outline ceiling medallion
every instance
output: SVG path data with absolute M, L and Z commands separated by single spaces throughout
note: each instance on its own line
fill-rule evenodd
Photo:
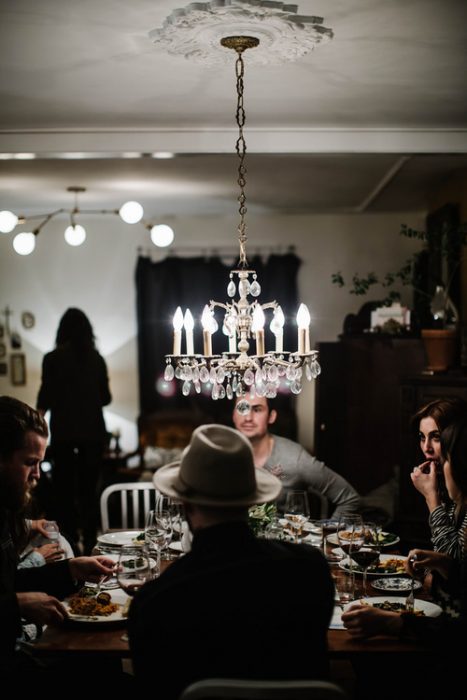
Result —
M 229 61 L 219 43 L 221 38 L 227 35 L 253 35 L 259 39 L 261 48 L 252 56 L 251 63 L 273 65 L 296 60 L 307 54 L 317 46 L 332 39 L 334 31 L 323 26 L 323 18 L 297 14 L 298 6 L 269 0 L 213 0 L 209 2 L 193 2 L 183 8 L 175 9 L 164 21 L 162 27 L 148 32 L 151 40 L 171 54 L 180 55 L 200 63 L 214 65 Z

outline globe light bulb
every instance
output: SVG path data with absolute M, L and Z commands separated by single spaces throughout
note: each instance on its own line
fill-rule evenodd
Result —
M 35 248 L 36 239 L 35 235 L 31 232 L 22 232 L 17 234 L 13 240 L 13 245 L 15 252 L 23 256 L 31 254 Z
M 138 202 L 134 201 L 129 201 L 124 203 L 120 209 L 119 214 L 123 221 L 130 224 L 138 223 L 142 218 L 144 213 L 143 208 Z
M 76 225 L 71 225 L 66 228 L 64 234 L 65 241 L 72 246 L 79 246 L 85 241 L 86 237 L 86 233 L 85 229 L 81 225 L 75 224 Z
M 173 242 L 174 238 L 174 233 L 171 227 L 167 225 L 163 224 L 159 224 L 152 227 L 150 233 L 151 239 L 154 244 L 159 247 L 167 247 Z
M 16 226 L 18 221 L 18 217 L 12 212 L 7 210 L 2 210 L 4 211 L 0 211 L 0 232 L 5 233 L 10 233 Z

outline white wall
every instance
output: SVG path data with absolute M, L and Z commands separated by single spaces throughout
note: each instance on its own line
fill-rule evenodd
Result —
M 56 220 L 50 223 L 38 238 L 35 252 L 27 257 L 18 256 L 11 247 L 13 234 L 0 234 L 0 312 L 8 305 L 14 311 L 11 324 L 21 335 L 27 360 L 27 384 L 23 387 L 12 387 L 9 377 L 0 376 L 0 393 L 13 395 L 34 405 L 40 382 L 40 367 L 43 354 L 53 348 L 59 318 L 68 306 L 77 306 L 87 313 L 94 327 L 98 347 L 108 363 L 113 401 L 106 413 L 107 429 L 121 428 L 123 449 L 134 449 L 136 442 L 135 420 L 138 414 L 138 393 L 134 272 L 139 246 L 150 249 L 154 259 L 165 257 L 150 242 L 143 227 L 126 225 L 118 219 L 87 218 L 85 224 L 89 235 L 81 248 L 71 248 L 63 240 L 64 221 Z M 312 342 L 336 340 L 346 314 L 357 311 L 364 301 L 381 297 L 380 289 L 361 299 L 331 284 L 331 274 L 339 270 L 348 278 L 357 271 L 383 273 L 396 269 L 418 245 L 398 235 L 401 222 L 422 229 L 425 215 L 405 212 L 401 214 L 321 216 L 250 216 L 248 222 L 249 251 L 272 245 L 295 246 L 297 254 L 303 261 L 299 276 L 300 299 L 309 306 L 312 317 Z M 201 247 L 230 246 L 236 251 L 237 218 L 226 218 L 175 220 L 175 246 L 192 247 L 195 254 Z M 307 447 L 312 447 L 314 390 L 309 384 L 299 398 L 300 439 Z M 33 312 L 36 319 L 35 328 L 28 330 L 21 327 L 20 318 L 24 310 Z

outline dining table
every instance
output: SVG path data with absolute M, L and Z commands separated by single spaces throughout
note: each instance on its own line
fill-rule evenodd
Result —
M 125 621 L 104 624 L 82 623 L 69 620 L 59 626 L 47 626 L 40 637 L 30 645 L 31 652 L 38 657 L 69 655 L 73 654 L 82 657 L 87 655 L 125 659 L 130 657 L 129 643 L 124 639 Z M 344 628 L 330 628 L 327 633 L 328 650 L 330 659 L 349 659 L 362 658 L 366 655 L 390 654 L 395 656 L 402 654 L 423 654 L 427 649 L 422 643 L 415 641 L 405 641 L 395 638 L 381 636 L 365 640 L 354 640 Z M 350 575 L 335 562 L 331 562 L 331 570 L 337 590 L 339 578 Z M 362 594 L 361 579 L 356 576 L 356 597 Z M 172 560 L 162 559 L 161 564 L 161 574 L 171 564 Z M 373 596 L 382 594 L 369 586 L 368 595 Z M 427 599 L 428 595 L 423 590 L 416 595 L 421 599 Z M 336 620 L 336 613 L 339 609 L 339 602 L 336 598 L 334 621 Z M 388 592 L 388 601 L 393 596 Z M 358 604 L 358 598 L 354 602 Z

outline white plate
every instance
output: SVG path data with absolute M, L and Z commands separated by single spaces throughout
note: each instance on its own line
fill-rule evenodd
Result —
M 400 541 L 400 538 L 396 534 L 392 533 L 384 532 L 384 531 L 380 533 L 385 536 L 391 536 L 391 539 L 384 543 L 380 543 L 380 547 L 389 547 L 394 545 Z M 327 541 L 331 544 L 337 545 L 339 544 L 336 532 L 327 536 Z
M 409 591 L 411 590 L 411 579 L 404 577 L 390 577 L 386 578 L 379 578 L 371 583 L 372 587 L 376 589 L 390 592 Z M 414 590 L 418 590 L 422 587 L 422 583 L 418 580 L 414 580 Z
M 127 545 L 140 546 L 144 546 L 144 540 L 137 540 L 138 535 L 142 534 L 142 530 L 134 530 L 132 531 L 125 531 L 101 534 L 96 540 L 101 543 L 112 546 L 123 546 Z
M 357 604 L 370 605 L 387 602 L 394 603 L 398 603 L 405 607 L 406 597 L 386 597 L 382 596 L 380 597 L 376 596 L 374 597 L 363 598 L 357 601 L 352 601 L 344 606 L 344 610 L 346 610 L 352 606 Z M 415 598 L 414 607 L 415 611 L 423 611 L 426 617 L 435 617 L 441 614 L 442 610 L 441 607 L 433 603 L 423 600 Z
M 380 557 L 380 564 L 389 561 L 387 560 L 395 559 L 404 562 L 407 560 L 407 557 L 398 555 L 385 555 L 383 553 Z M 385 573 L 381 571 L 371 571 L 371 566 L 368 572 L 368 576 L 374 576 L 378 577 L 387 576 L 392 576 L 390 577 L 401 575 L 392 571 Z M 350 566 L 350 559 L 346 558 L 339 562 L 339 567 L 343 569 L 344 571 L 349 572 L 351 571 Z M 358 569 L 357 565 L 352 561 L 352 567 L 354 573 L 363 575 L 363 571 Z M 405 571 L 401 572 L 401 574 L 406 572 Z
M 71 614 L 68 599 L 63 601 L 63 605 L 68 612 L 70 621 L 75 622 L 91 624 L 105 624 L 123 622 L 127 620 L 127 615 L 125 614 L 129 597 L 123 590 L 119 588 L 113 591 L 111 595 L 111 603 L 115 603 L 119 605 L 119 608 L 113 613 L 107 616 L 99 616 L 77 615 Z

